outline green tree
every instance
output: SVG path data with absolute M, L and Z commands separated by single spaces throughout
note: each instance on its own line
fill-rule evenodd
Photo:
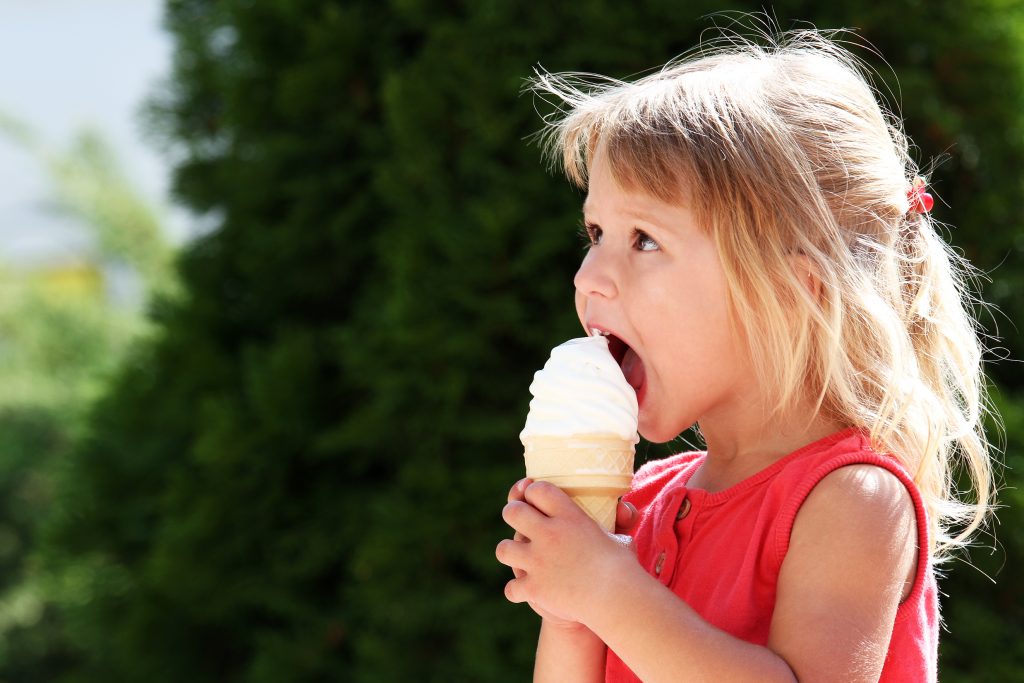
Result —
M 626 76 L 658 65 L 694 44 L 718 2 L 582 2 L 569 4 L 391 2 L 171 0 L 166 23 L 177 39 L 174 86 L 154 104 L 154 115 L 183 159 L 176 172 L 177 196 L 218 226 L 188 249 L 179 263 L 184 294 L 154 310 L 155 340 L 135 353 L 96 408 L 76 455 L 48 539 L 55 564 L 90 576 L 91 600 L 67 612 L 73 636 L 87 661 L 68 681 L 512 681 L 528 675 L 536 619 L 501 597 L 506 574 L 493 558 L 494 543 L 508 533 L 498 515 L 506 491 L 522 469 L 518 440 L 530 378 L 553 344 L 573 334 L 571 275 L 581 254 L 571 235 L 582 197 L 543 169 L 537 150 L 522 141 L 540 126 L 534 101 L 517 95 L 532 65 Z M 1023 157 L 1020 7 L 1003 2 L 835 3 L 829 8 L 794 0 L 775 4 L 782 26 L 796 16 L 825 26 L 854 25 L 889 58 L 894 70 L 880 69 L 882 82 L 896 83 L 924 153 L 950 152 L 935 178 L 958 243 L 988 269 L 1014 250 L 1020 183 L 1012 172 Z M 972 570 L 957 565 L 952 578 L 944 680 L 1004 680 L 978 671 L 973 619 L 992 619 L 1003 635 L 1020 626 L 1020 615 L 987 608 L 995 596 L 959 578 Z M 1020 276 L 1014 266 L 995 270 L 992 292 L 1011 313 L 1020 305 L 998 288 Z M 1020 656 L 1019 645 L 997 638 L 1002 663 Z M 1006 557 L 1020 557 L 1019 539 L 1004 538 Z M 1010 397 L 1018 377 L 1000 365 Z M 983 606 L 961 617 L 956 604 Z

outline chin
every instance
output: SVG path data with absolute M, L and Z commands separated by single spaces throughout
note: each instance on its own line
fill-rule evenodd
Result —
M 672 420 L 671 423 L 657 423 L 652 420 L 648 412 L 647 416 L 641 411 L 638 427 L 639 434 L 646 440 L 652 443 L 661 444 L 669 442 L 675 439 L 692 426 L 696 424 L 696 420 L 688 422 L 684 420 Z
M 652 426 L 640 425 L 638 429 L 639 435 L 649 442 L 654 443 L 665 443 L 675 438 L 678 434 L 678 432 L 671 433 L 667 430 Z

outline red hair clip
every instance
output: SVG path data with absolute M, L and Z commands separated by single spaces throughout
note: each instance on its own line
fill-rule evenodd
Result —
M 932 195 L 925 191 L 926 184 L 923 178 L 917 177 L 913 182 L 911 188 L 907 191 L 907 196 L 910 206 L 908 211 L 914 213 L 926 213 L 930 212 L 933 206 L 934 202 Z

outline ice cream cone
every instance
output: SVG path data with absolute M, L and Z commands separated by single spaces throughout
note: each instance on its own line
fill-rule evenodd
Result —
M 617 436 L 600 435 L 550 436 L 531 436 L 523 439 L 527 478 L 550 482 L 565 491 L 584 511 L 607 531 L 614 533 L 617 499 L 629 490 L 633 472 L 634 442 Z

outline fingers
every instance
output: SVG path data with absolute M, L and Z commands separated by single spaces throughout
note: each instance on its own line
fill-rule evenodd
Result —
M 503 508 L 502 517 L 507 524 L 527 537 L 534 537 L 547 517 L 570 515 L 585 516 L 576 504 L 565 493 L 555 486 L 546 482 L 532 482 L 528 479 L 524 479 L 515 486 L 510 493 L 510 502 Z M 514 499 L 521 484 L 523 490 L 521 499 Z
M 516 483 L 509 491 L 508 499 L 510 503 L 516 501 L 525 501 L 550 517 L 556 514 L 576 511 L 578 507 L 571 503 L 571 499 L 555 486 L 546 482 L 538 482 L 528 478 L 524 478 Z M 635 513 L 635 508 L 631 508 Z
M 631 530 L 639 521 L 639 515 L 637 510 L 633 504 L 619 500 L 616 511 L 616 528 L 619 533 L 625 533 Z
M 531 540 L 519 532 L 515 532 L 512 541 L 519 543 L 529 543 Z M 526 573 L 520 567 L 513 566 L 512 568 L 515 578 L 519 578 L 524 577 Z
M 496 546 L 495 555 L 499 562 L 514 569 L 514 573 L 518 578 L 520 573 L 525 573 L 523 567 L 527 560 L 527 544 L 509 539 L 504 539 Z
M 541 481 L 534 481 L 525 488 L 524 495 L 524 500 L 549 518 L 564 515 L 584 514 L 571 498 L 560 489 L 552 484 Z
M 502 511 L 502 518 L 519 535 L 527 539 L 534 536 L 539 526 L 544 521 L 544 515 L 527 502 L 520 500 L 514 500 L 506 504 Z
M 521 479 L 510 489 L 508 496 L 508 501 L 518 500 L 520 501 L 524 500 L 524 495 L 525 489 L 534 481 L 528 478 Z

